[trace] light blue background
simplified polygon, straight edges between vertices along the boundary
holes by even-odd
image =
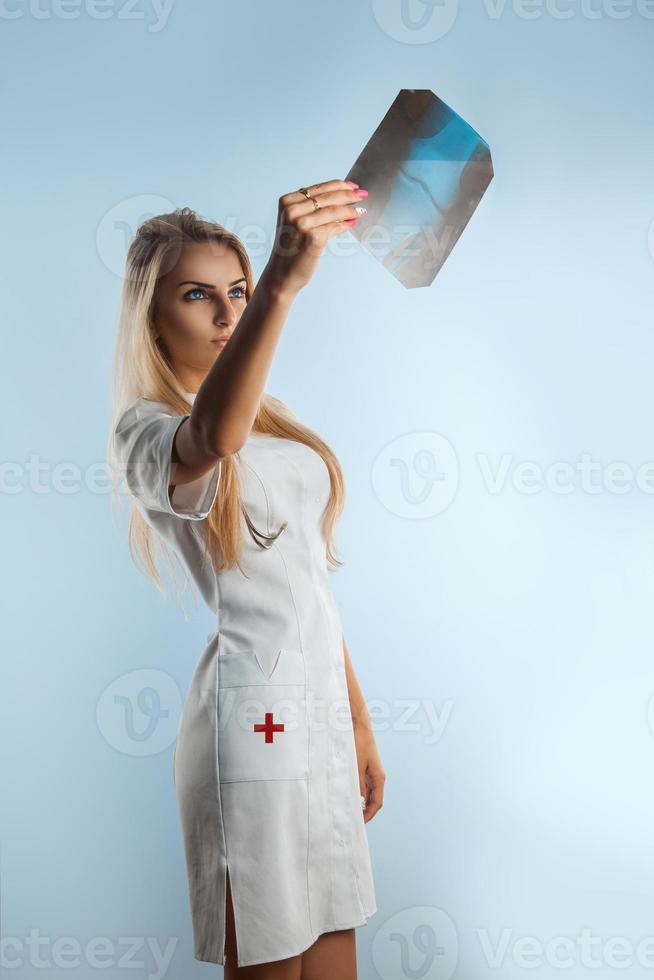
[[[41,977],[24,944],[32,929],[48,939],[41,956],[56,964],[54,940],[107,938],[116,946],[100,972],[82,952],[78,967],[45,970],[48,976],[125,976],[129,960],[144,963],[128,976],[157,976],[153,954],[141,945],[132,956],[120,936],[177,943],[166,977],[210,976],[217,970],[193,960],[185,866],[171,768],[178,705],[213,622],[200,603],[187,620],[133,565],[126,546],[127,505],[114,525],[102,472],[110,415],[110,371],[121,282],[112,265],[127,243],[119,218],[150,195],[195,208],[239,231],[254,223],[272,234],[278,195],[308,183],[344,176],[401,87],[432,88],[491,145],[496,178],[431,288],[407,291],[346,233],[338,240],[349,255],[328,252],[289,316],[266,386],[328,440],[345,468],[348,498],[336,541],[346,565],[332,579],[354,665],[368,702],[387,706],[376,738],[388,776],[383,810],[367,825],[380,910],[357,935],[360,978],[481,978],[650,976],[653,968],[635,946],[653,934],[654,739],[652,735],[654,562],[652,484],[609,489],[610,465],[621,462],[635,471],[653,460],[652,336],[654,119],[651,60],[654,21],[634,4],[467,4],[412,12],[445,19],[433,39],[401,21],[401,3],[174,3],[164,23],[148,4],[108,3],[100,20],[90,6],[37,8],[16,0],[4,7],[1,26],[3,357],[4,550],[2,903],[4,936],[19,942],[6,955],[23,963],[6,976]],[[600,492],[523,489],[516,474],[522,464],[577,463],[585,452],[599,465]],[[114,682],[130,700],[129,673],[145,668],[162,698],[151,739],[129,734],[126,703],[112,701]],[[450,451],[435,460],[442,478],[431,482],[412,470],[415,454],[428,452],[433,432]],[[579,941],[585,928],[599,940],[592,954],[600,969],[585,967]],[[507,457],[507,481],[493,494],[483,474]],[[560,935],[572,943],[569,969],[548,946]],[[72,464],[68,493],[55,480],[56,464]],[[29,482],[29,461],[45,465],[40,492]],[[507,944],[495,968],[484,947]],[[153,720],[136,713],[133,732],[145,733]],[[414,501],[423,491],[433,512],[423,517]],[[635,947],[614,957],[609,946],[621,939]],[[251,253],[259,275],[268,252]],[[434,736],[429,711],[444,725]]]

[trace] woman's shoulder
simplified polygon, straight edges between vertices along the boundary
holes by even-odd
[[[127,423],[155,415],[162,415],[173,416],[168,404],[143,397],[139,397],[128,404],[120,414],[115,427],[117,430],[123,427]]]

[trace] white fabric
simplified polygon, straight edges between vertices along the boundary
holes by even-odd
[[[187,416],[174,416],[163,406],[141,399],[128,408],[123,414],[116,427],[125,473],[125,479],[130,491],[142,502],[145,508],[195,520],[202,520],[208,515],[217,493],[220,471],[220,463],[196,481],[176,486],[171,501],[168,491],[171,463],[171,450],[176,431]],[[189,400],[193,401],[194,393],[187,393]]]
[[[321,521],[330,493],[329,472],[319,454],[297,441],[252,433],[235,459],[241,498],[257,531],[273,535],[285,520],[288,525],[267,549],[259,546],[249,534],[244,518],[241,567],[216,573],[201,560],[207,515],[219,491],[220,464],[194,484],[176,487],[173,504],[167,497],[172,441],[182,417],[171,415],[165,406],[141,399],[125,412],[116,428],[116,446],[123,465],[130,469],[129,485],[147,522],[176,549],[218,620],[193,673],[180,718],[174,761],[174,779],[183,830],[196,959],[224,965],[226,876],[229,872],[237,935],[238,967],[281,959],[303,952],[324,932],[362,925],[377,909],[365,823],[361,808],[357,762],[347,691],[341,620],[332,593]]]

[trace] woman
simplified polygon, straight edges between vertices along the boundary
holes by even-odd
[[[342,564],[333,556],[333,526],[344,504],[342,471],[332,449],[281,402],[263,391],[273,354],[294,299],[311,278],[327,242],[353,224],[352,210],[368,192],[337,178],[280,197],[274,248],[255,289],[246,249],[235,235],[184,208],[143,222],[129,248],[116,355],[110,464],[124,474],[133,502],[129,533],[130,549],[162,588],[152,555],[155,541],[178,556],[219,622],[196,666],[180,717],[173,773],[183,829],[196,959],[225,965],[225,977],[289,980],[349,980],[356,977],[355,929],[377,911],[365,825],[382,806],[385,777],[364,700],[354,674],[328,579],[329,566]]]

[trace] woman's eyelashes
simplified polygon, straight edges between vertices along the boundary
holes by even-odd
[[[201,293],[206,297],[207,293],[202,289],[198,287],[188,291],[184,296],[184,300],[192,301],[197,297],[193,295],[195,294]]]
[[[193,302],[198,298],[209,298],[205,290],[200,287],[197,287],[184,294],[184,298],[186,301]],[[239,286],[235,286],[229,293],[237,292],[241,295],[236,296],[237,299],[244,298],[246,293],[245,287]],[[203,295],[199,297],[193,295],[199,293]]]

